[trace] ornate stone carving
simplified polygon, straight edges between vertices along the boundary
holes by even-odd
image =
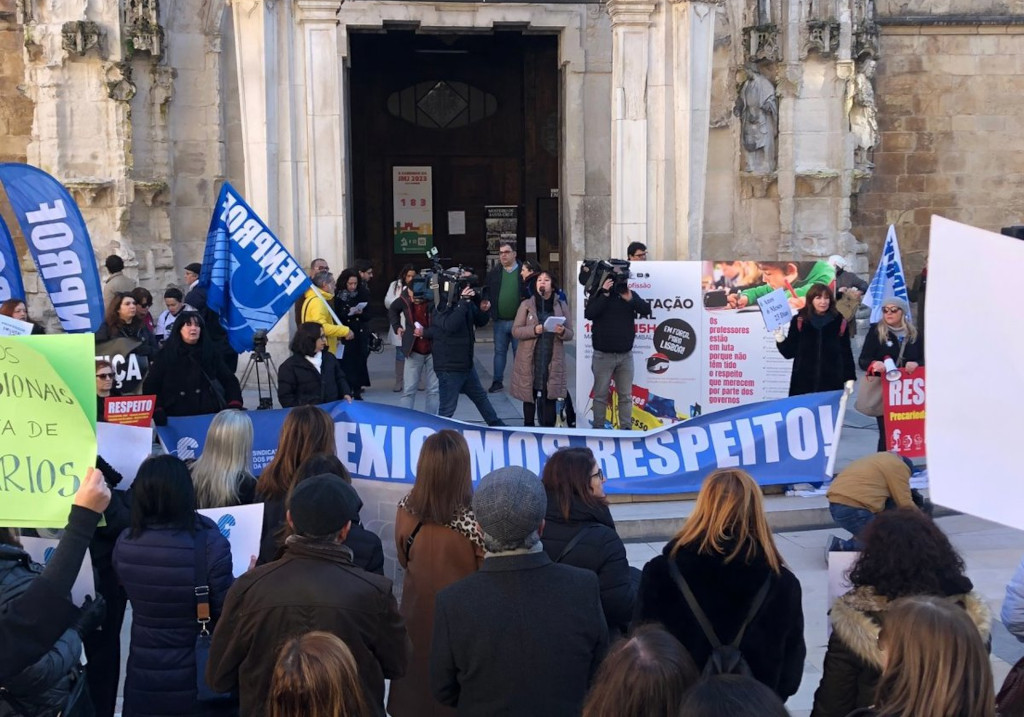
[[[73,21],[64,23],[62,27],[62,48],[72,55],[83,56],[92,49],[99,48],[102,37],[102,33],[98,24],[90,21]]]
[[[155,58],[161,56],[164,39],[164,32],[159,23],[157,0],[125,0],[123,16],[128,55],[145,51]]]
[[[133,98],[136,92],[136,87],[132,80],[132,67],[126,62],[120,63],[109,63],[105,69],[105,80],[108,96],[115,101],[128,102]]]
[[[801,57],[805,58],[812,51],[826,57],[834,56],[839,47],[840,33],[840,25],[838,21],[830,20],[808,20],[807,32]]]
[[[867,22],[857,26],[853,34],[853,55],[857,56],[868,53],[877,56],[879,51],[878,42],[878,26],[873,22]]]
[[[778,26],[773,24],[745,27],[743,31],[745,62],[780,62],[782,57]]]
[[[839,173],[835,171],[823,170],[811,172],[798,172],[796,175],[796,196],[818,196],[823,194],[839,177]]]
[[[162,113],[166,112],[168,106],[174,95],[174,81],[177,75],[177,71],[173,68],[162,65],[157,65],[152,68],[153,85],[150,91],[151,99],[155,107]]]
[[[770,196],[777,197],[777,191],[773,193],[772,188],[777,186],[777,173],[765,174],[755,174],[747,172],[740,172],[741,197],[745,199],[764,199]]]
[[[767,175],[775,172],[777,165],[778,104],[775,86],[752,62],[745,67],[746,81],[741,85],[735,111],[741,119],[741,143],[744,162],[744,171],[755,175]]]
[[[867,171],[873,169],[872,155],[879,138],[877,111],[873,82],[876,64],[874,58],[867,54],[857,62],[857,70],[852,79],[847,85],[845,103],[851,131],[855,139],[854,164],[856,169]]]
[[[169,203],[169,188],[167,182],[158,180],[147,180],[137,179],[133,181],[135,195],[140,198],[147,207],[160,206],[167,206]]]
[[[81,206],[91,207],[105,201],[110,194],[114,181],[91,178],[84,178],[76,180],[65,180],[64,185],[69,191],[76,202]]]

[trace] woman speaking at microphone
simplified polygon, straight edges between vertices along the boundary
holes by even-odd
[[[882,311],[882,320],[872,325],[867,333],[859,358],[859,366],[869,374],[882,376],[886,373],[885,358],[891,358],[897,368],[906,368],[910,374],[924,364],[923,342],[919,340],[918,330],[907,318],[909,306],[903,299],[892,297],[883,300]],[[886,451],[884,423],[884,415],[876,416],[879,430],[878,451]]]
[[[788,333],[784,335],[781,329],[776,330],[775,337],[779,351],[786,359],[793,359],[789,395],[794,396],[817,392],[843,389],[845,383],[856,379],[851,344],[850,331],[846,321],[837,311],[831,289],[823,284],[814,284],[805,294],[806,304],[791,321]]]

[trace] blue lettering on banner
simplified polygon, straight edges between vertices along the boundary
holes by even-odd
[[[233,515],[229,514],[223,514],[216,524],[221,534],[226,538],[230,538],[231,530],[237,523]]]
[[[656,494],[696,491],[710,470],[733,467],[748,471],[761,485],[821,482],[833,447],[841,390],[744,405],[705,415],[647,432],[614,433],[600,430],[514,429],[487,428],[390,406],[339,402],[323,406],[334,418],[337,455],[355,477],[412,484],[422,442],[443,427],[461,431],[470,449],[474,481],[491,471],[507,465],[521,465],[540,475],[547,457],[564,446],[590,447],[607,478],[607,493]],[[199,456],[212,416],[169,418],[167,426],[156,428],[161,441],[171,452],[184,446],[190,456]],[[254,426],[254,451],[274,450],[287,409],[250,413]]]
[[[251,350],[255,331],[270,330],[310,285],[309,277],[286,249],[230,184],[224,183],[212,217],[204,253],[203,270],[199,282],[207,291],[207,305],[217,313],[232,347],[239,352]]]
[[[63,186],[46,172],[25,164],[0,163],[0,181],[4,187],[27,241],[28,247],[64,330],[69,333],[95,332],[103,322],[104,314],[101,285],[90,238],[84,221],[74,200]]]
[[[885,300],[892,298],[899,298],[909,303],[909,297],[904,270],[899,250],[898,242],[894,226],[890,225],[878,266],[870,284],[864,300],[865,304],[871,307],[870,322],[877,323],[882,317],[881,311]],[[909,322],[913,318],[908,311],[906,318]]]

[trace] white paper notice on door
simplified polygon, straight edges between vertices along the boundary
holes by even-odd
[[[464,235],[466,232],[466,227],[465,212],[460,210],[458,211],[448,211],[448,231],[449,235]]]

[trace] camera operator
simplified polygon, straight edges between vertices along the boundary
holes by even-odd
[[[456,410],[460,393],[466,394],[475,405],[489,426],[504,426],[488,399],[487,393],[481,384],[474,363],[475,328],[485,326],[489,320],[490,301],[484,300],[477,303],[478,294],[474,288],[467,284],[462,286],[457,295],[442,292],[433,314],[431,323],[424,336],[431,340],[434,369],[439,381],[439,416],[452,417]],[[458,281],[457,288],[463,283]]]
[[[609,276],[588,299],[584,314],[586,319],[591,322],[593,346],[592,371],[594,377],[593,394],[593,428],[604,428],[606,424],[606,414],[610,382],[614,377],[618,403],[619,429],[632,430],[632,389],[634,370],[632,350],[635,336],[635,318],[651,316],[651,305],[630,290],[628,284],[628,271],[624,274],[616,272],[613,276]]]

